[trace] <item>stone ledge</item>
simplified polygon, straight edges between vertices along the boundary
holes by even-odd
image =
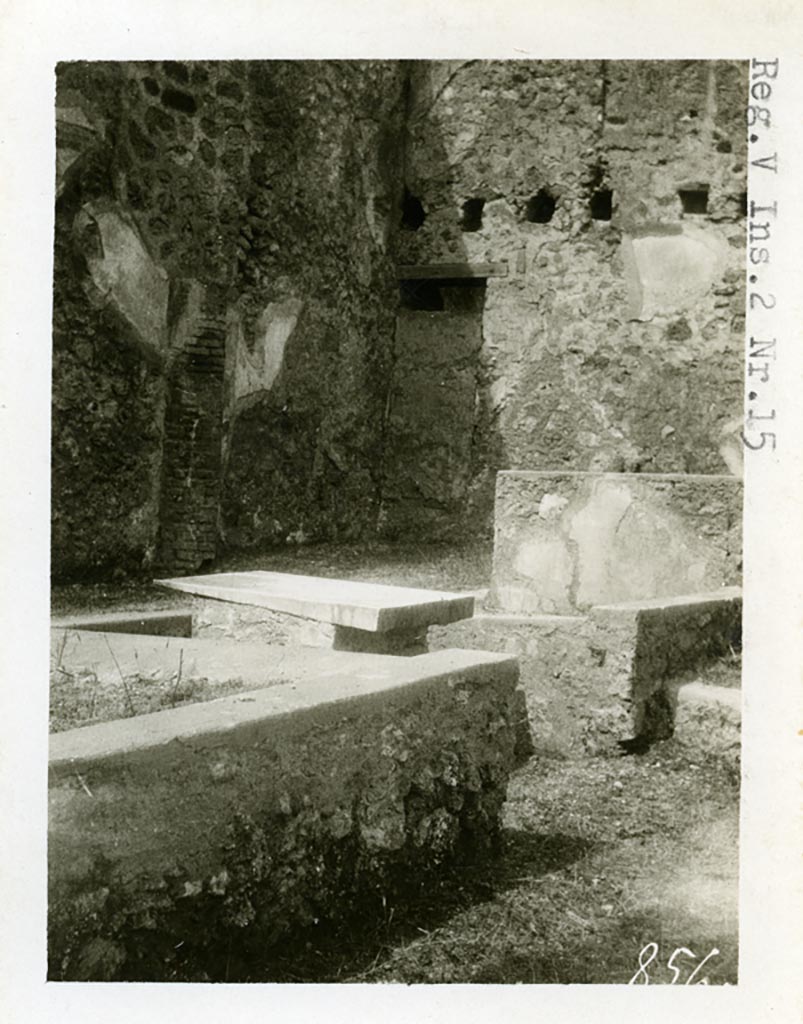
[[[153,750],[177,742],[217,743],[223,735],[234,737],[240,728],[247,732],[254,724],[267,731],[275,720],[281,729],[288,728],[287,717],[314,710],[318,725],[345,711],[341,705],[378,699],[417,686],[453,685],[456,681],[475,684],[492,679],[516,684],[518,677],[517,659],[480,651],[442,650],[403,660],[388,656],[318,650],[296,651],[275,665],[265,664],[265,649],[248,650],[248,645],[227,644],[221,653],[219,642],[206,641],[206,654],[217,654],[225,667],[217,678],[247,677],[253,674],[255,684],[270,682],[279,670],[284,680],[280,685],[265,686],[209,701],[78,728],[50,735],[49,767],[56,775],[79,764]],[[185,664],[199,665],[192,649],[199,641],[193,641]],[[136,647],[129,648],[138,665],[148,668]],[[121,659],[108,654],[116,669]]]
[[[716,607],[724,603],[737,602],[741,605],[742,595],[742,587],[730,586],[713,591],[668,597],[623,602],[592,606],[590,614],[599,618],[610,616],[633,614],[648,616],[653,614],[670,615],[676,612],[703,610],[709,606]]]
[[[697,753],[722,759],[736,772],[740,762],[742,693],[740,689],[717,686],[695,681],[669,686],[669,697],[673,709],[674,737],[682,745]]]
[[[678,705],[721,708],[725,713],[732,713],[735,718],[741,718],[742,694],[740,689],[706,684],[699,681],[692,682],[679,684],[676,689],[676,696]]]
[[[173,609],[165,611],[103,613],[96,615],[61,616],[51,619],[51,628],[55,629],[121,633],[127,634],[162,635],[181,637],[191,637],[193,633],[193,614],[191,609]]]

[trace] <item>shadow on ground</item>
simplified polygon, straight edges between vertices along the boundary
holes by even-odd
[[[472,908],[478,908],[518,885],[523,871],[531,878],[565,870],[589,852],[592,844],[577,837],[554,834],[546,835],[503,829],[496,854],[488,853],[456,861],[441,878],[428,878],[391,896],[380,894],[356,907],[347,919],[307,928],[263,959],[259,974],[231,956],[220,980],[304,983],[371,980],[370,973],[396,950],[406,948],[418,938],[434,934],[456,916]]]

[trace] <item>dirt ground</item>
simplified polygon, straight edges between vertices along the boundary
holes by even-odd
[[[350,545],[316,545],[278,548],[263,552],[240,553],[222,558],[202,572],[220,572],[266,570],[452,591],[473,590],[487,587],[490,581],[492,553],[490,542],[465,546],[398,544],[376,542]],[[76,614],[91,611],[165,608],[181,605],[181,595],[155,586],[144,578],[104,583],[78,583],[54,587],[51,593],[51,610],[54,615]]]
[[[249,680],[235,679],[221,681],[181,674],[177,671],[156,677],[152,676],[120,673],[118,679],[100,679],[91,669],[73,675],[54,664],[50,678],[50,732],[57,732],[116,719],[136,716],[184,705],[204,702],[252,688],[254,684]],[[273,685],[278,685],[287,680],[277,678]]]
[[[737,978],[737,881],[738,823],[736,782],[722,767],[691,761],[668,740],[643,757],[562,762],[532,760],[513,780],[505,813],[505,852],[489,881],[493,890],[488,899],[457,911],[449,921],[387,952],[364,976],[371,980],[414,982],[551,983],[671,983],[676,976],[669,963],[679,968],[676,984],[687,984],[696,965],[711,955],[691,983],[735,983]]]
[[[525,984],[736,984],[738,969],[738,779],[723,765],[695,758],[668,739],[643,755],[567,761],[533,759],[511,779],[499,853],[495,858],[457,864],[435,884],[431,879],[402,898],[384,895],[358,909],[353,918],[313,927],[264,959],[260,972],[238,980],[288,982],[321,982]]]

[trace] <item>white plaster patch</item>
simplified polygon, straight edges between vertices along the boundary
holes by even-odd
[[[634,319],[647,320],[656,315],[670,315],[689,309],[701,300],[725,269],[728,256],[728,245],[726,239],[713,229],[684,224],[681,234],[657,234],[623,238],[623,257],[629,292],[629,315]]]
[[[501,377],[491,382],[489,389],[489,394],[490,404],[492,408],[497,409],[505,404],[508,392],[508,379],[505,377]]]
[[[547,493],[543,495],[539,503],[538,514],[540,518],[548,520],[558,518],[560,514],[568,504],[568,499],[559,495]]]
[[[744,423],[740,417],[729,421],[722,427],[719,440],[719,453],[732,476],[743,478],[744,454],[744,448],[741,439],[741,430]]]
[[[235,369],[234,398],[238,399],[271,389],[282,367],[286,345],[296,326],[303,304],[299,299],[287,299],[266,305],[256,324],[256,338],[252,352],[241,336],[238,340]]]
[[[643,598],[648,599],[662,595],[704,590],[711,569],[703,547],[672,513],[643,493],[635,495],[624,482],[602,479],[596,481],[585,505],[575,514],[571,523],[570,536],[577,543],[577,569],[578,585],[575,600],[579,608],[594,604]]]
[[[125,215],[113,208],[86,204],[78,218],[96,226],[102,250],[101,256],[89,256],[87,261],[93,283],[103,297],[110,301],[135,330],[142,342],[159,352],[165,351],[166,343],[166,327],[169,286],[167,273],[153,261],[135,227]],[[80,229],[80,219],[75,225]]]
[[[541,539],[531,540],[521,544],[516,554],[513,567],[515,572],[528,578],[531,582],[529,590],[522,590],[518,596],[520,602],[518,607],[505,606],[514,611],[529,611],[538,610],[549,613],[562,611],[569,606],[569,594],[573,573],[573,561],[563,538],[545,536]]]
[[[628,487],[622,483],[603,480],[595,482],[590,498],[582,509],[572,519],[569,535],[576,543],[579,580],[576,600],[578,607],[594,603],[607,594],[612,570],[612,544],[618,527],[633,501],[633,497]]]

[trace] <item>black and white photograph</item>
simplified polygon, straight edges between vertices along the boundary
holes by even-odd
[[[138,1017],[139,998],[187,995],[186,1013],[213,992],[217,1018],[239,994],[283,1020],[297,993],[313,1018],[361,1019],[346,999],[421,1000],[416,1020],[489,1019],[535,1020],[540,999],[601,991],[625,1022],[650,1005],[632,989],[692,987],[713,1008],[691,1019],[754,1020],[776,1000],[784,1023],[801,1004],[788,967],[799,957],[800,922],[761,931],[762,914],[800,906],[800,567],[800,391],[798,336],[800,183],[789,173],[801,143],[784,117],[801,91],[800,64],[761,49],[630,54],[540,50],[531,34],[487,54],[361,48],[269,46],[269,17],[263,56],[256,40],[234,52],[212,37],[199,53],[172,34],[131,52],[50,45],[39,71],[52,104],[42,164],[39,294],[49,296],[27,343],[37,366],[31,454],[44,485],[26,491],[37,559],[17,575],[37,596],[25,612],[34,678],[12,677],[37,697],[27,712],[42,753],[30,757],[32,805],[5,780],[11,818],[27,819],[41,907],[21,929],[36,951],[37,1005],[78,1021],[81,1000],[123,993],[125,1019],[174,1019],[171,1004]],[[4,416],[23,407],[4,380]],[[18,431],[12,465],[25,462]]]

